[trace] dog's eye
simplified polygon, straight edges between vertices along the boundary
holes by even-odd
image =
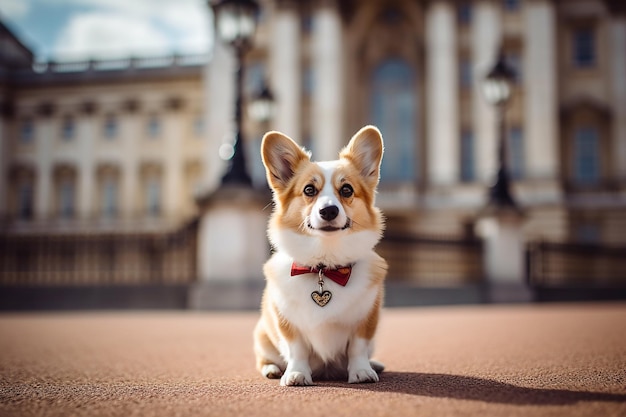
[[[317,193],[317,189],[311,184],[307,184],[309,185],[306,185],[303,191],[306,196],[311,197],[315,196]]]
[[[341,188],[340,191],[340,195],[345,198],[347,198],[351,197],[354,193],[353,187],[352,186],[348,184],[344,184]]]

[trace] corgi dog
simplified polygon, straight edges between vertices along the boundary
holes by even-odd
[[[313,385],[313,379],[347,379],[349,383],[377,382],[385,366],[371,359],[374,337],[383,300],[384,282],[387,271],[387,262],[373,251],[382,235],[383,223],[381,212],[374,204],[383,152],[383,139],[378,129],[368,125],[356,133],[334,161],[312,162],[309,154],[288,137],[278,132],[268,132],[263,138],[261,151],[268,182],[273,192],[274,210],[269,222],[268,236],[275,252],[264,266],[266,282],[261,309],[261,316],[254,332],[254,347],[257,368],[266,378],[279,379],[282,386]]]

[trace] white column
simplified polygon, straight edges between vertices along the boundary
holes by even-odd
[[[496,176],[496,149],[497,139],[496,110],[486,102],[481,90],[481,84],[486,74],[497,59],[497,53],[502,37],[501,19],[495,2],[487,0],[479,0],[474,3],[472,29],[472,51],[474,67],[473,98],[473,119],[474,135],[476,143],[475,150],[476,169],[477,179],[484,181],[491,181]]]
[[[343,138],[343,107],[344,103],[343,74],[343,42],[341,17],[335,3],[330,1],[322,3],[315,11],[313,18],[312,57],[314,92],[313,90],[312,119],[313,153],[316,160],[333,160],[337,158],[338,152],[347,142],[347,138]]]
[[[524,32],[526,41],[523,60],[524,104],[525,125],[524,129],[526,173],[529,178],[544,180],[556,180],[559,174],[558,126],[557,67],[556,29],[554,5],[551,1],[543,0],[535,0],[526,2]]]
[[[217,187],[226,169],[226,162],[219,157],[219,148],[225,142],[231,142],[234,138],[234,107],[235,103],[234,92],[234,82],[235,60],[234,53],[215,36],[213,49],[211,58],[205,69],[204,78],[206,134],[206,145],[204,150],[203,191],[210,191]]]
[[[610,22],[610,46],[612,63],[611,68],[612,101],[613,119],[612,131],[614,163],[616,170],[616,176],[621,180],[626,180],[626,16],[619,15]]]
[[[54,127],[51,116],[40,117],[36,120],[35,143],[36,173],[35,194],[35,218],[38,220],[48,220],[52,213],[52,160],[54,134]]]
[[[183,180],[182,157],[181,157],[183,142],[183,130],[181,113],[181,109],[171,109],[165,114],[164,121],[164,138],[166,142],[164,148],[164,191],[163,195],[164,211],[167,218],[171,220],[175,220],[180,211],[183,200]]]
[[[271,88],[274,92],[276,100],[276,109],[272,129],[279,130],[296,140],[300,140],[301,132],[301,77],[300,54],[300,24],[295,3],[283,4],[279,1],[272,24],[272,33],[270,51]]]
[[[78,160],[78,214],[80,218],[88,219],[92,217],[98,209],[94,203],[95,197],[97,194],[95,176],[95,153],[94,146],[96,130],[94,116],[91,114],[83,114],[78,120],[77,132],[79,157]]]
[[[440,1],[431,2],[426,16],[427,100],[427,166],[429,183],[434,186],[447,185],[457,182],[459,175],[459,146],[458,63],[456,36],[456,21],[454,5],[449,1]]]

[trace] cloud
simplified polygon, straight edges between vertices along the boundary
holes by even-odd
[[[78,59],[93,57],[164,55],[173,53],[188,54],[209,52],[211,42],[211,34],[209,29],[208,8],[205,3],[194,0],[181,0],[177,1],[161,0],[43,0],[50,4],[68,6],[74,9],[78,8],[85,11],[73,15],[55,42],[54,55],[58,58]]]
[[[18,20],[23,17],[27,15],[31,8],[31,4],[30,1],[24,0],[0,0],[0,15],[8,18],[12,20]]]
[[[139,46],[142,39],[147,41],[146,48],[163,50],[168,48],[168,53],[176,52],[181,53],[198,53],[208,51],[212,40],[208,17],[209,11],[205,1],[201,0],[93,0],[42,0],[51,4],[77,7],[92,13],[90,17],[83,15],[74,17],[57,42],[57,49],[65,49],[64,42],[72,45],[85,43],[84,41],[72,39],[72,36],[78,35],[89,29],[81,25],[80,21],[88,20],[92,24],[96,24],[101,32],[109,32],[113,28],[124,25],[125,31],[141,37],[135,40],[126,39]],[[149,34],[161,34],[150,40]],[[113,22],[113,16],[117,16],[118,23]],[[130,27],[133,23],[138,26],[134,29]],[[157,40],[165,43],[156,45]],[[116,39],[116,34],[110,34]],[[97,38],[101,36],[92,35]]]
[[[173,46],[167,35],[154,24],[147,20],[134,16],[108,12],[87,12],[73,15],[70,20],[57,39],[54,48],[54,55],[59,59],[109,58],[116,57],[158,55],[165,55],[172,52]]]

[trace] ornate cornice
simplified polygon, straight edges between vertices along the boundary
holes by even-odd
[[[51,102],[41,102],[36,108],[36,114],[40,117],[47,118],[53,116],[57,110],[55,105]]]

